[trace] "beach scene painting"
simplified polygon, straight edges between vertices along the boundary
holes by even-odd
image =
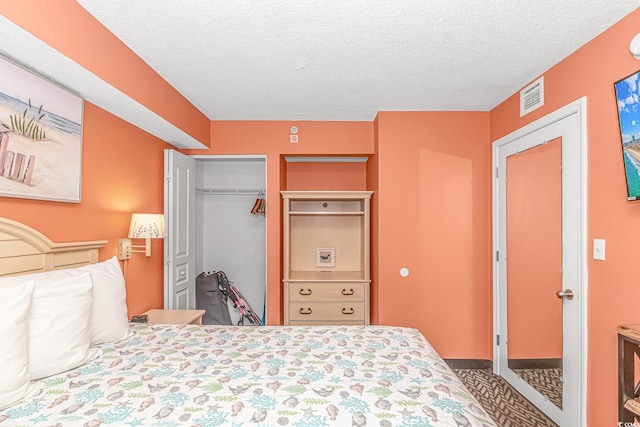
[[[0,196],[80,203],[81,197],[82,133],[83,99],[76,95],[21,67],[4,58],[0,58]]]
[[[636,200],[640,199],[640,92],[639,88],[640,78],[640,71],[639,71],[613,84],[615,88],[621,140],[624,158],[624,164],[628,196],[628,200]]]

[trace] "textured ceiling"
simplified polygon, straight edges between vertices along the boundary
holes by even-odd
[[[212,120],[303,120],[372,121],[378,111],[488,111],[639,6],[640,0],[410,0],[393,2],[378,0],[276,0],[272,1],[168,0],[76,0]],[[0,43],[0,56],[7,57],[178,148],[206,148],[203,143],[0,14],[0,33],[8,43]]]
[[[213,120],[372,120],[378,111],[401,110],[489,110],[639,6],[640,0],[440,0],[325,0],[231,1],[209,0],[78,0],[80,4],[100,21],[206,115]]]

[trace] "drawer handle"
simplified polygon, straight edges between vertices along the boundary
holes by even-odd
[[[306,293],[304,289],[300,289],[299,292],[300,295],[307,296],[312,294],[312,290],[307,288]]]
[[[354,291],[353,289],[349,289],[348,293],[346,289],[342,289],[342,295],[348,296],[350,295],[354,295]]]
[[[300,314],[305,315],[310,315],[312,313],[312,309],[307,307],[306,312],[304,308],[300,308],[299,311]]]
[[[346,311],[346,308],[342,308],[342,313],[346,315],[349,315],[354,314],[355,310],[352,308],[348,309],[351,311]]]

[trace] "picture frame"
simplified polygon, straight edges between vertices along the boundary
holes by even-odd
[[[83,98],[59,86],[21,66],[0,56],[0,106],[0,196],[77,203],[81,203],[83,112],[84,102]]]
[[[634,73],[614,83],[620,135],[620,141],[622,150],[624,165],[627,196],[627,200],[631,201],[636,200],[640,200],[640,87],[640,69]]]
[[[335,248],[316,248],[316,267],[320,268],[331,267],[335,267]]]

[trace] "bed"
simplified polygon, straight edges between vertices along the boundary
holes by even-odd
[[[51,288],[61,287],[66,293],[72,281],[86,283],[87,276],[91,278],[93,296],[83,346],[52,345],[45,337],[46,352],[56,347],[82,347],[72,366],[55,366],[67,356],[41,360],[38,368],[30,366],[40,355],[31,351],[41,337],[29,329],[26,333],[28,344],[27,375],[16,387],[9,389],[3,385],[15,380],[6,369],[20,354],[6,362],[0,347],[0,408],[4,392],[6,408],[0,409],[0,426],[98,426],[104,424],[119,426],[382,426],[496,426],[485,412],[420,333],[416,329],[390,326],[238,326],[129,324],[122,316],[123,278],[110,277],[108,287],[120,289],[105,297],[103,265],[112,269],[116,259],[97,262],[97,251],[102,242],[85,242],[79,251],[94,254],[70,256],[74,269],[51,262],[34,275],[32,267],[7,273],[7,265],[23,265],[24,250],[14,252],[18,240],[23,249],[34,235],[47,244],[35,250],[45,257],[53,244],[37,232],[14,222],[0,219],[0,261],[9,277],[0,277],[0,293],[6,288],[18,293],[33,287],[26,328],[38,327],[36,315]],[[26,338],[5,327],[0,324],[0,337],[5,343]],[[9,312],[15,311],[23,303],[13,302]],[[117,308],[110,313],[105,301]],[[111,326],[95,324],[101,318]]]

